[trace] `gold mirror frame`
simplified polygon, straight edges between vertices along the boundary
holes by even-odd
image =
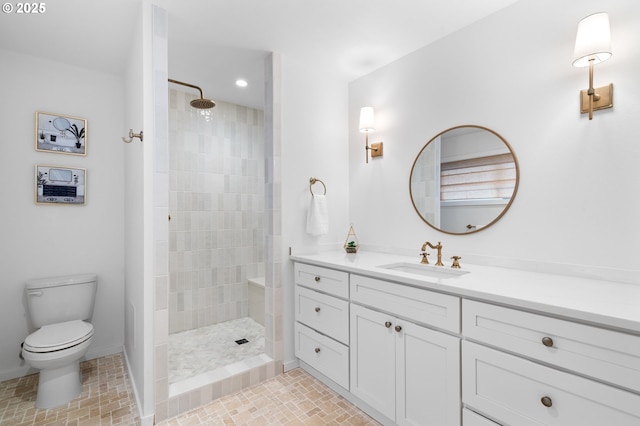
[[[434,229],[447,234],[454,235],[466,235],[478,232],[491,226],[503,217],[512,204],[516,196],[519,184],[520,176],[520,170],[518,160],[516,155],[510,144],[498,133],[486,127],[475,125],[461,125],[446,129],[436,135],[427,142],[417,155],[412,166],[409,178],[409,188],[411,201],[414,208],[419,217],[428,225]],[[496,137],[505,145],[512,157],[515,164],[515,184],[510,199],[498,215],[488,223],[477,227],[466,232],[455,232],[449,231],[439,228],[427,220],[416,204],[412,189],[412,180],[416,166],[420,157],[427,147],[434,141],[448,132],[455,130],[466,128],[470,128],[488,132],[492,134]]]

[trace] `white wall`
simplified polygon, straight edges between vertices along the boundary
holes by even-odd
[[[638,271],[640,254],[637,223],[640,212],[639,144],[640,90],[640,3],[635,0],[590,0],[558,3],[550,0],[523,0],[349,84],[350,215],[362,244],[417,250],[424,241],[443,241],[445,258],[458,254],[467,254],[537,262],[569,264]],[[472,235],[454,236],[435,231],[421,221],[411,206],[408,188],[409,172],[414,159],[425,143],[442,130],[462,123],[486,126],[501,134],[512,146],[520,162],[520,188],[510,211],[493,227]],[[596,112],[592,121],[579,113],[578,93],[588,85],[588,69],[571,67],[577,22],[586,15],[607,10],[611,20],[613,57],[595,68],[595,86],[614,83],[614,109]],[[384,157],[365,164],[362,158],[363,135],[357,132],[359,107],[374,105],[379,130],[370,136],[370,141],[384,140]]]
[[[93,320],[96,335],[86,357],[91,358],[121,351],[123,343],[124,234],[123,175],[123,145],[120,141],[122,128],[123,80],[118,76],[0,50],[0,115],[2,119],[2,153],[0,157],[0,177],[2,184],[0,191],[0,269],[1,273],[0,324],[0,381],[27,373],[27,366],[19,360],[20,344],[28,334],[24,293],[24,281],[34,278],[89,272],[97,274],[99,280]],[[64,114],[87,118],[87,157],[34,151],[35,111]],[[34,169],[36,164],[60,165],[87,169],[87,202],[85,206],[34,205]]]
[[[145,297],[150,298],[145,292],[145,246],[144,233],[145,227],[144,188],[145,180],[144,151],[150,140],[150,132],[146,130],[146,145],[137,138],[128,144],[122,143],[124,150],[124,171],[125,177],[124,198],[126,219],[124,224],[125,242],[123,249],[125,254],[125,292],[124,301],[125,341],[124,350],[128,364],[133,391],[135,395],[139,413],[144,423],[153,412],[153,394],[145,390],[153,384],[152,372],[145,369],[145,365],[152,357],[151,351],[145,347],[145,333],[153,334],[153,325],[146,321],[147,314],[145,302]],[[133,30],[125,75],[125,120],[121,134],[127,135],[130,128],[136,133],[145,130],[145,108],[149,104],[153,105],[153,98],[149,93],[148,84],[152,55],[151,42],[152,32],[149,6],[145,5],[140,8],[136,26]]]
[[[282,55],[282,165],[282,259],[288,259],[290,246],[297,253],[325,245],[339,247],[343,243],[349,228],[348,216],[349,202],[348,177],[347,107],[347,85],[342,79],[334,75],[330,64],[313,64],[300,62],[290,56]],[[321,179],[327,187],[327,201],[329,213],[329,233],[317,238],[306,233],[306,217],[310,200],[309,177]],[[284,262],[282,295],[283,305],[284,361],[286,365],[294,360],[293,324],[293,267],[291,262]],[[322,191],[322,185],[316,184],[313,191]]]

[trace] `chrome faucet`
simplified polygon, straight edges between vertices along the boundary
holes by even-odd
[[[426,250],[427,246],[428,246],[433,249],[437,249],[437,261],[435,265],[438,266],[445,266],[442,262],[442,246],[441,242],[438,242],[437,245],[433,245],[433,244],[429,242],[425,242],[422,246],[421,251],[422,258],[421,263],[423,264],[427,264],[429,263],[427,258],[428,254],[425,250]]]

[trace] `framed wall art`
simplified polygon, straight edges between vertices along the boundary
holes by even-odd
[[[86,169],[82,169],[66,167],[45,165],[36,165],[35,174],[35,204],[65,204],[86,205]]]
[[[86,156],[87,150],[87,119],[43,112],[36,112],[35,150],[40,151],[69,154]]]

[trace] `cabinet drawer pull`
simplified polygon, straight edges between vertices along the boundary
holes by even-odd
[[[321,308],[319,307],[315,307],[315,311],[316,313],[320,312]]]
[[[385,325],[386,328],[390,328],[392,325],[392,323],[388,321],[386,321],[384,325]]]
[[[319,282],[321,278],[319,277],[321,276],[315,276],[314,280],[317,282]]]
[[[542,340],[543,345],[547,347],[552,347],[554,343],[552,338],[548,337],[543,337]]]
[[[546,407],[551,407],[552,405],[552,401],[550,397],[546,396],[545,396],[541,398],[541,403]]]
[[[317,347],[314,349],[315,353],[318,353],[322,350],[318,347]]]
[[[403,328],[399,325],[397,325],[396,327],[395,325],[395,330],[396,332],[400,332],[402,329]]]

